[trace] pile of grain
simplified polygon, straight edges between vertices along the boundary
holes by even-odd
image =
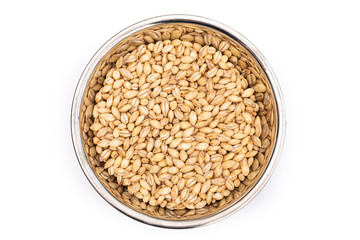
[[[98,173],[108,180],[111,188],[124,190],[143,202],[152,206],[159,206],[170,209],[198,209],[229,196],[233,190],[244,182],[255,179],[266,162],[264,154],[270,143],[268,120],[271,107],[268,91],[257,70],[241,58],[241,53],[227,41],[221,41],[205,33],[188,33],[178,30],[173,30],[156,37],[145,36],[145,43],[135,47],[126,53],[115,53],[106,61],[90,82],[89,96],[85,99],[85,122],[83,130],[87,140],[86,152],[96,162]]]

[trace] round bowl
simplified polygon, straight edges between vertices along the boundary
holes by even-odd
[[[234,30],[218,22],[202,17],[186,15],[168,15],[148,19],[135,24],[121,31],[104,44],[97,52],[90,61],[82,74],[77,86],[73,99],[71,117],[71,127],[72,139],[76,155],[83,171],[90,183],[103,198],[116,209],[130,217],[144,223],[160,227],[173,228],[190,228],[204,225],[218,221],[234,213],[242,208],[254,198],[263,188],[268,181],[276,166],[283,146],[285,134],[285,118],[283,100],[279,84],[273,71],[261,53],[244,37]],[[224,201],[198,209],[186,210],[187,209],[175,210],[141,205],[137,199],[115,188],[111,182],[107,181],[108,176],[101,168],[94,166],[94,159],[90,157],[88,148],[86,144],[87,136],[83,131],[84,125],[84,116],[90,112],[88,98],[93,98],[94,93],[88,90],[95,73],[105,67],[103,61],[107,60],[115,53],[132,46],[138,46],[144,42],[144,36],[148,35],[155,39],[169,29],[187,29],[191,32],[206,32],[215,42],[224,39],[236,47],[232,52],[240,59],[246,61],[248,65],[253,67],[251,72],[263,81],[267,89],[266,96],[271,107],[265,114],[267,120],[269,136],[268,146],[264,152],[264,163],[255,178],[251,180],[245,179],[242,189],[237,189]]]

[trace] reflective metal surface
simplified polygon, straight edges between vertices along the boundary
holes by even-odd
[[[183,15],[169,15],[149,19],[130,26],[117,34],[101,47],[87,65],[80,79],[74,95],[71,119],[72,138],[76,154],[81,167],[89,181],[100,195],[110,204],[123,213],[139,221],[152,225],[170,228],[188,228],[200,226],[218,221],[242,208],[258,194],[267,182],[273,172],[280,155],[283,146],[285,134],[285,118],[283,102],[281,91],[275,75],[263,56],[247,39],[229,27],[209,19],[195,16]],[[98,171],[93,163],[95,160],[88,156],[88,150],[85,143],[86,137],[82,132],[86,107],[83,99],[89,94],[89,83],[94,77],[94,73],[103,67],[103,62],[114,54],[126,49],[130,49],[143,43],[143,36],[147,34],[156,38],[160,33],[179,28],[187,28],[191,31],[206,32],[216,39],[224,39],[237,47],[242,57],[247,59],[259,73],[267,87],[273,109],[269,116],[269,123],[271,142],[271,147],[265,152],[266,164],[262,166],[261,173],[252,181],[248,181],[243,188],[234,190],[231,196],[219,203],[196,210],[170,210],[158,207],[146,206],[145,208],[140,206],[138,200],[126,193],[113,189],[109,176]]]

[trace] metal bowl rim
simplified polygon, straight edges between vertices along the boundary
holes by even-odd
[[[237,212],[250,202],[264,187],[273,173],[281,154],[282,149],[284,144],[286,123],[284,106],[282,93],[276,77],[272,69],[264,57],[254,45],[238,32],[221,23],[207,18],[191,15],[167,15],[155,17],[141,21],[126,28],[118,33],[105,43],[96,53],[88,63],[80,78],[75,91],[72,104],[71,115],[71,132],[74,149],[79,163],[87,179],[102,198],[115,208],[124,214],[134,219],[147,224],[159,227],[170,228],[189,228],[201,226],[216,222]],[[88,163],[81,141],[81,133],[79,121],[82,97],[88,81],[94,69],[103,56],[118,43],[127,37],[141,30],[157,25],[165,24],[167,23],[185,23],[203,26],[220,32],[238,42],[250,52],[250,53],[258,62],[267,76],[272,89],[277,108],[277,134],[273,152],[268,164],[263,174],[255,185],[237,202],[231,206],[225,209],[208,216],[195,219],[183,220],[169,220],[152,217],[132,209],[119,201],[103,187]]]

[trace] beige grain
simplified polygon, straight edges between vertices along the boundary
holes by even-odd
[[[274,117],[272,110],[271,95],[257,65],[250,61],[246,54],[228,41],[204,32],[189,31],[185,28],[150,31],[143,37],[144,41],[139,39],[118,51],[102,62],[90,83],[90,89],[84,100],[84,121],[83,136],[86,141],[85,151],[89,156],[98,176],[105,179],[112,189],[117,189],[123,197],[144,209],[152,209],[158,206],[170,209],[199,211],[211,203],[220,206],[237,197],[237,191],[243,193],[258,177],[266,165],[271,148]]]

